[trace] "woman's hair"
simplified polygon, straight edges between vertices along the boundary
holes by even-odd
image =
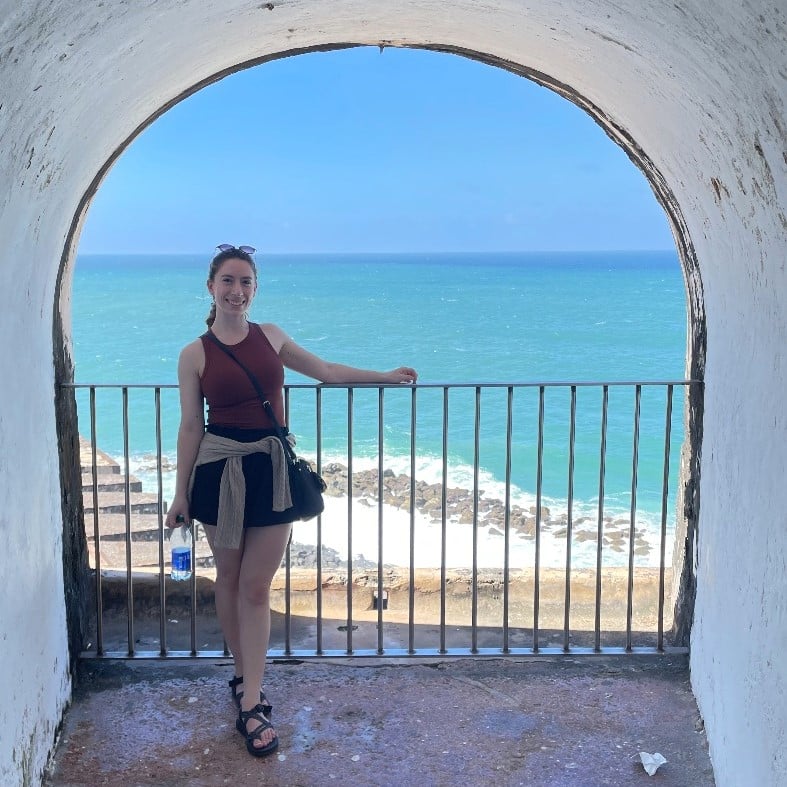
[[[257,272],[256,265],[251,255],[234,247],[220,252],[214,256],[210,264],[208,277],[208,281],[214,281],[217,274],[225,261],[232,259],[239,259],[248,262],[252,268],[255,280],[257,279]],[[211,327],[215,321],[216,311],[215,301],[211,306],[209,314],[206,320],[206,324]]]

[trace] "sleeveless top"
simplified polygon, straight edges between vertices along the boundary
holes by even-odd
[[[246,372],[216,344],[206,337],[200,337],[205,354],[205,365],[201,378],[202,393],[208,404],[208,424],[247,429],[268,429],[274,427],[265,412],[260,399]],[[228,346],[256,377],[272,406],[281,425],[285,427],[283,397],[284,367],[279,357],[258,324],[250,323],[248,334],[240,343]]]

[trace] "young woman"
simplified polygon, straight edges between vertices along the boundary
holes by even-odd
[[[181,517],[188,523],[193,518],[203,523],[216,563],[215,597],[218,618],[234,660],[235,676],[229,683],[239,712],[236,727],[246,738],[247,751],[256,756],[271,754],[278,747],[278,738],[271,722],[271,708],[261,688],[270,633],[270,585],[282,559],[290,535],[292,516],[274,501],[281,485],[277,438],[256,391],[246,372],[206,334],[188,345],[181,351],[178,367],[181,419],[178,435],[176,489],[165,523],[173,528]],[[417,372],[405,366],[384,373],[328,362],[300,347],[278,325],[249,323],[247,313],[257,292],[257,274],[252,247],[223,245],[211,262],[206,286],[214,300],[207,321],[209,331],[253,372],[273,407],[280,424],[285,425],[283,394],[284,366],[325,383],[415,383]],[[245,488],[242,522],[239,515],[234,529],[224,507],[219,518],[219,491],[227,462],[240,461]],[[204,400],[208,405],[207,428],[204,422]]]

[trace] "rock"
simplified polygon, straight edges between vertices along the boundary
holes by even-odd
[[[511,525],[517,533],[532,537],[535,535],[535,520],[528,517],[520,517],[515,520],[512,520]]]
[[[437,497],[441,497],[439,487],[436,485],[430,485],[424,487],[421,491],[422,498],[426,501],[430,501]]]

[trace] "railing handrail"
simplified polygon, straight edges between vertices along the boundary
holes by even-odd
[[[637,386],[664,386],[668,385],[679,386],[702,384],[702,380],[686,379],[670,380],[566,381],[474,382],[421,382],[409,384],[395,383],[284,383],[284,389],[327,389],[370,388],[374,389],[385,388],[405,389],[418,388],[479,388],[538,387],[589,387],[606,386],[610,387]],[[178,387],[178,383],[94,383],[72,382],[59,384],[63,388],[81,389],[86,388],[140,388],[145,389],[164,388],[173,389]]]

